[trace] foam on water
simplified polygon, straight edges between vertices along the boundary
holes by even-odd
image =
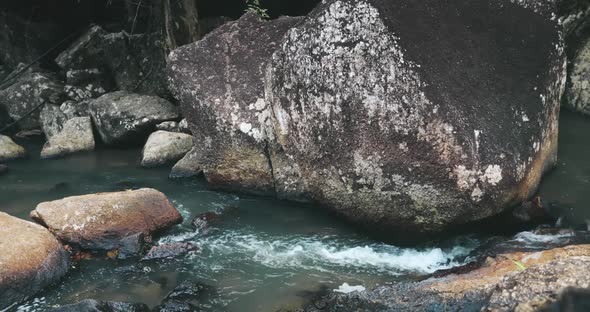
[[[536,244],[542,244],[543,246],[548,243],[561,243],[574,236],[574,233],[569,231],[553,234],[539,234],[532,232],[527,231],[518,233],[514,236],[513,240],[522,243],[535,245]]]
[[[321,271],[336,271],[345,270],[355,272],[378,272],[396,275],[409,272],[416,273],[431,273],[440,269],[445,269],[462,264],[467,256],[477,246],[476,242],[447,249],[437,248],[426,248],[420,249],[404,248],[378,243],[367,244],[358,240],[350,239],[344,239],[334,236],[308,236],[274,237],[259,233],[253,234],[242,233],[237,231],[227,231],[221,234],[203,238],[202,247],[218,257],[223,256],[250,260],[271,268],[288,268]]]

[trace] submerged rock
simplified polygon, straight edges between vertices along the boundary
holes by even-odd
[[[52,158],[74,153],[94,150],[95,146],[95,142],[93,133],[92,124],[90,117],[75,117],[65,122],[62,128],[59,132],[48,138],[47,142],[44,146],[41,152],[41,158]]]
[[[109,301],[99,301],[92,299],[87,299],[80,302],[74,304],[64,305],[60,307],[49,310],[55,312],[149,312],[150,310],[148,306],[144,304],[138,303],[113,302]]]
[[[46,229],[39,225],[16,218],[0,211],[0,309],[4,309],[33,295],[45,287],[56,282],[66,274],[69,268],[68,255],[56,238]]]
[[[64,98],[63,87],[62,83],[57,77],[52,74],[33,70],[27,70],[8,87],[0,91],[0,105],[5,107],[12,119],[17,120],[23,118],[19,123],[20,128],[26,130],[35,129],[40,127],[39,115],[41,106],[50,104],[57,105],[61,104]]]
[[[26,157],[27,153],[25,149],[19,145],[14,142],[10,137],[6,136],[0,134],[0,161],[4,161],[17,159]]]
[[[0,175],[2,175],[8,172],[9,171],[9,167],[3,164],[0,164]]]
[[[114,144],[123,143],[136,140],[141,140],[154,129],[156,125],[162,122],[179,118],[180,116],[176,107],[168,101],[159,97],[136,94],[123,91],[118,91],[104,95],[97,99],[90,102],[89,109],[91,116],[103,142],[107,144]]]
[[[202,142],[203,170],[211,188],[275,194],[282,198],[317,202],[353,222],[391,233],[432,233],[495,215],[529,198],[535,191],[543,174],[554,165],[556,160],[559,106],[565,83],[565,55],[558,22],[545,15],[507,1],[443,1],[331,0],[322,2],[304,21],[286,19],[264,23],[247,14],[236,22],[223,25],[202,40],[174,51],[170,55],[169,72],[172,92],[181,103],[197,141]]]
[[[572,62],[572,68],[569,75],[569,87],[567,90],[567,101],[565,102],[569,108],[587,115],[590,115],[590,38],[587,38],[581,46]]]
[[[185,156],[174,165],[170,173],[169,178],[186,178],[200,175],[202,172],[200,153],[201,149],[193,147]]]
[[[193,145],[193,137],[187,134],[181,133],[163,131],[159,130],[151,134],[148,139],[142,152],[142,158],[141,165],[144,167],[152,167],[159,166],[178,161],[190,151]]]
[[[163,193],[153,189],[139,189],[139,190],[68,197],[63,199],[39,204],[31,214],[31,218],[45,226],[62,241],[83,250],[112,251],[126,246],[129,239],[141,235],[149,235],[172,226],[181,222],[183,218]]]
[[[219,27],[203,39],[195,43],[181,47],[170,54],[169,71],[171,91],[175,97],[180,100],[194,134],[196,142],[201,142],[196,148],[202,157],[205,175],[211,187],[229,189],[244,189],[254,193],[269,194],[274,193],[272,172],[266,151],[264,127],[269,117],[264,98],[264,78],[267,63],[287,31],[302,19],[300,18],[281,18],[270,21],[262,21],[258,15],[250,13],[245,15],[237,21],[227,23]]]
[[[494,258],[490,258],[479,268],[465,274],[453,274],[437,278],[432,278],[419,282],[403,282],[388,286],[382,286],[370,291],[352,293],[343,295],[335,293],[327,295],[300,310],[303,311],[355,311],[362,310],[391,311],[513,311],[533,311],[542,306],[556,301],[560,293],[570,287],[590,288],[589,269],[590,271],[590,245],[576,245],[544,251],[524,253],[520,252],[498,255]]]
[[[165,259],[172,259],[186,254],[191,252],[198,251],[199,247],[193,244],[181,242],[182,243],[169,243],[153,246],[148,252],[141,260],[142,261],[154,260]]]

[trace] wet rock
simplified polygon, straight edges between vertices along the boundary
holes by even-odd
[[[193,147],[185,156],[174,165],[170,173],[169,178],[186,178],[201,175],[202,171],[200,155],[199,153],[200,149]]]
[[[189,243],[167,243],[162,245],[153,246],[148,252],[141,260],[142,261],[154,260],[165,259],[173,259],[191,252],[199,251],[199,247],[193,244]]]
[[[179,118],[180,116],[175,106],[167,100],[154,96],[149,96],[125,92],[126,91],[119,91],[110,93],[90,102],[89,109],[93,121],[103,142],[107,144],[115,144],[141,140],[154,129],[156,125],[162,122]]]
[[[150,135],[142,152],[142,158],[141,165],[144,167],[155,167],[178,161],[190,151],[193,145],[193,137],[187,134],[163,131],[156,131]]]
[[[523,307],[535,304],[537,298],[543,304],[554,302],[560,292],[568,287],[588,287],[589,280],[587,274],[590,267],[586,264],[590,259],[590,245],[578,245],[537,252],[518,252],[498,255],[494,258],[489,258],[478,268],[469,272],[428,279],[420,282],[404,282],[389,286],[382,286],[370,291],[350,293],[345,295],[331,294],[323,297],[305,307],[301,311],[356,311],[360,309],[407,311],[508,311],[517,306]],[[525,309],[521,310],[516,311],[530,311]]]
[[[572,62],[571,69],[569,75],[569,86],[566,93],[567,97],[566,105],[570,108],[574,110],[585,114],[590,115],[590,37],[586,39],[577,52]]]
[[[0,295],[0,309],[4,309],[33,295],[45,287],[56,282],[66,274],[69,268],[68,255],[61,245],[48,230],[39,225],[16,218],[0,211]]]
[[[264,97],[264,78],[267,63],[287,31],[302,19],[300,18],[281,18],[270,21],[263,21],[255,14],[246,14],[237,21],[222,25],[200,41],[181,47],[171,53],[168,67],[171,92],[181,102],[188,121],[194,133],[196,142],[203,142],[196,147],[203,160],[203,168],[210,187],[234,190],[245,190],[253,193],[270,194],[274,192],[271,167],[267,158],[264,127],[269,120],[268,111],[264,111],[266,104]],[[198,74],[194,69],[199,68]]]
[[[116,253],[116,258],[121,259],[125,259],[132,258],[144,253],[145,250],[151,245],[152,241],[152,236],[142,233],[138,233],[121,239],[119,246]]]
[[[169,301],[190,302],[198,302],[204,299],[209,296],[214,292],[214,288],[208,285],[198,282],[187,280],[185,280],[177,286],[165,297],[164,301]]]
[[[67,305],[52,309],[49,311],[56,312],[149,312],[150,310],[148,306],[144,304],[138,303],[113,302],[109,301],[99,301],[92,299],[87,299],[78,303]]]
[[[155,311],[160,312],[186,312],[199,311],[199,309],[193,305],[189,303],[176,301],[166,301],[166,302],[159,306],[154,309]]]
[[[16,78],[15,82],[6,88],[0,91],[0,105],[4,106],[12,119],[18,120],[26,116],[28,117],[23,119],[19,123],[20,128],[26,130],[35,129],[40,127],[39,114],[41,106],[39,105],[48,104],[59,105],[64,99],[63,86],[60,80],[54,74],[32,70],[27,70],[20,76]],[[27,116],[32,111],[34,112]]]
[[[27,153],[25,149],[17,144],[8,136],[0,135],[0,161],[4,161],[17,159],[26,157]]]
[[[49,137],[41,152],[41,158],[53,158],[79,152],[94,150],[95,146],[92,124],[90,117],[75,117],[65,122],[59,132]]]
[[[238,21],[221,26],[199,42],[173,51],[170,56],[169,72],[172,92],[181,103],[197,142],[203,142],[203,170],[211,188],[274,194],[281,198],[316,202],[355,223],[392,234],[429,234],[496,215],[530,198],[534,193],[542,176],[556,161],[559,106],[565,83],[565,55],[558,22],[545,15],[516,5],[507,0],[442,2],[438,1],[330,0],[321,4],[302,22],[294,24],[287,20],[262,23],[247,15]],[[535,26],[523,30],[522,23]]]
[[[115,89],[152,95],[167,96],[164,77],[165,67],[165,56],[162,43],[157,35],[148,34],[132,35],[125,32],[109,33],[98,26],[94,26],[56,58],[56,63],[65,71],[68,78],[68,83],[74,93],[73,99],[94,97],[101,94]],[[77,90],[81,91],[81,97],[77,94]]]
[[[139,189],[139,190],[68,197],[63,199],[39,204],[30,216],[37,222],[45,226],[62,241],[77,248],[84,250],[110,251],[119,249],[128,243],[127,238],[133,239],[137,234],[149,235],[172,226],[181,222],[183,218],[163,193],[153,189]]]
[[[9,167],[3,164],[0,164],[0,176],[8,172],[9,171]]]

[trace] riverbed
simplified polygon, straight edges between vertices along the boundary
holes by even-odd
[[[182,224],[162,234],[156,242],[191,242],[200,246],[200,251],[170,260],[146,262],[100,259],[77,262],[66,278],[18,307],[17,311],[43,311],[53,306],[77,302],[88,298],[113,301],[142,302],[154,308],[176,285],[187,279],[209,285],[214,290],[198,304],[206,311],[273,311],[297,307],[321,291],[332,291],[344,283],[370,288],[387,283],[417,279],[439,270],[461,265],[476,257],[480,246],[492,240],[540,249],[552,244],[565,245],[571,237],[567,234],[541,235],[525,232],[505,237],[494,237],[480,233],[469,233],[408,247],[401,247],[381,242],[336,219],[317,206],[280,201],[275,199],[209,191],[203,177],[177,180],[168,179],[169,168],[144,169],[139,166],[140,149],[99,149],[95,152],[54,160],[40,160],[38,156],[42,142],[37,139],[18,142],[25,145],[32,155],[29,159],[9,163],[11,171],[0,178],[0,210],[25,219],[38,203],[74,195],[149,187],[164,191],[184,217]],[[560,156],[558,167],[546,177],[539,191],[544,200],[555,202],[573,220],[590,219],[590,191],[590,164],[587,160],[590,151],[585,139],[590,130],[590,119],[563,111],[560,122]],[[191,225],[191,220],[202,213],[232,211],[209,231],[195,230]]]

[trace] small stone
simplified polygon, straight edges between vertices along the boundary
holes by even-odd
[[[187,178],[197,176],[202,173],[202,169],[200,155],[200,149],[193,147],[185,156],[174,165],[170,173],[169,178]]]
[[[95,146],[95,142],[93,132],[92,125],[90,117],[75,117],[65,122],[62,129],[59,132],[48,138],[48,142],[44,146],[41,152],[41,158],[52,158],[74,153],[94,150]]]
[[[189,243],[169,243],[163,244],[157,246],[153,246],[145,256],[140,260],[143,261],[164,259],[172,259],[186,254],[192,252],[198,251],[199,247],[193,244]]]

